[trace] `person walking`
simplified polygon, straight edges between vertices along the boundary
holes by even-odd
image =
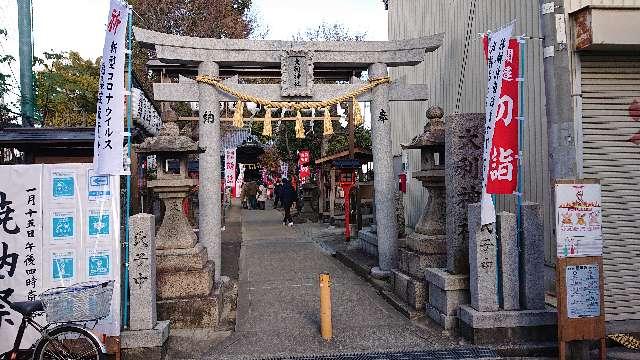
[[[283,225],[293,226],[293,220],[291,216],[291,207],[296,199],[297,198],[296,193],[289,180],[285,178],[283,182],[281,193],[281,202],[285,213],[283,221]]]
[[[257,210],[257,195],[258,189],[257,185],[255,181],[251,181],[247,183],[247,186],[245,191],[249,202],[249,208],[253,210]]]
[[[261,181],[259,182],[258,183],[258,192],[257,196],[258,208],[260,210],[265,210],[266,206],[267,194],[267,188]]]
[[[274,191],[274,209],[276,209],[280,206],[282,206],[282,200],[281,202],[282,196],[282,190],[283,186],[282,182],[279,178],[275,184]]]

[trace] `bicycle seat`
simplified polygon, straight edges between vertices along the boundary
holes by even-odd
[[[44,311],[43,305],[41,301],[26,301],[22,302],[13,302],[13,308],[20,313],[25,316],[29,316],[36,312]]]

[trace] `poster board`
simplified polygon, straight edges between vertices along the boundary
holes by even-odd
[[[100,322],[93,330],[108,335],[120,335],[120,201],[119,176],[98,176],[93,172],[91,164],[53,164],[49,165],[20,165],[0,166],[0,197],[5,196],[4,207],[14,208],[7,229],[13,231],[15,225],[21,229],[15,234],[9,234],[0,226],[0,256],[3,256],[3,248],[6,243],[7,255],[16,254],[15,268],[9,277],[12,266],[0,267],[0,291],[12,301],[35,300],[40,293],[50,288],[69,285],[81,282],[115,280],[110,316]],[[0,310],[0,339],[14,339],[21,317],[5,308]],[[35,331],[28,330],[21,347],[28,347],[31,342],[39,337]],[[13,341],[0,341],[0,353],[10,350]],[[44,323],[44,316],[37,320]],[[13,324],[8,323],[5,319],[11,319]]]
[[[594,179],[583,179],[581,180],[557,180],[555,187],[556,211],[556,234],[557,246],[556,277],[558,308],[558,323],[559,359],[565,359],[567,342],[579,340],[600,340],[600,359],[606,358],[605,338],[604,281],[602,253],[602,232],[600,186],[599,181]]]

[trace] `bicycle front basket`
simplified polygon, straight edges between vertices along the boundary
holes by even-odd
[[[40,297],[44,307],[48,323],[93,321],[109,316],[114,284],[113,280],[105,282],[86,282],[72,285],[68,287],[62,287],[50,289],[41,294]]]

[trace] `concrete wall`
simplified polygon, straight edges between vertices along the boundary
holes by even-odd
[[[565,0],[565,6],[568,12],[572,12],[577,10],[586,6],[618,7],[623,8],[627,8],[640,7],[640,0]]]
[[[393,120],[393,155],[401,154],[400,144],[409,142],[411,138],[422,131],[426,118],[424,114],[428,107],[434,105],[442,106],[446,113],[459,112],[484,112],[484,100],[486,88],[486,71],[481,43],[478,33],[497,28],[513,19],[517,20],[515,33],[539,38],[539,0],[389,0],[389,39],[402,39],[446,32],[444,45],[434,53],[428,55],[426,62],[413,68],[396,68],[391,70],[392,78],[406,77],[408,83],[429,83],[431,96],[426,104],[395,102],[390,106]],[[524,129],[524,195],[527,200],[550,205],[550,189],[548,177],[547,140],[541,42],[535,39],[527,41],[526,58],[525,122]],[[410,179],[405,202],[407,225],[412,228],[419,218],[427,195],[418,181]],[[545,252],[548,263],[552,263],[555,255],[555,245],[551,242],[552,208],[545,205],[544,219],[546,232]],[[420,162],[418,151],[409,151],[409,172],[419,170]],[[498,204],[501,209],[515,210],[515,196],[499,198]]]

